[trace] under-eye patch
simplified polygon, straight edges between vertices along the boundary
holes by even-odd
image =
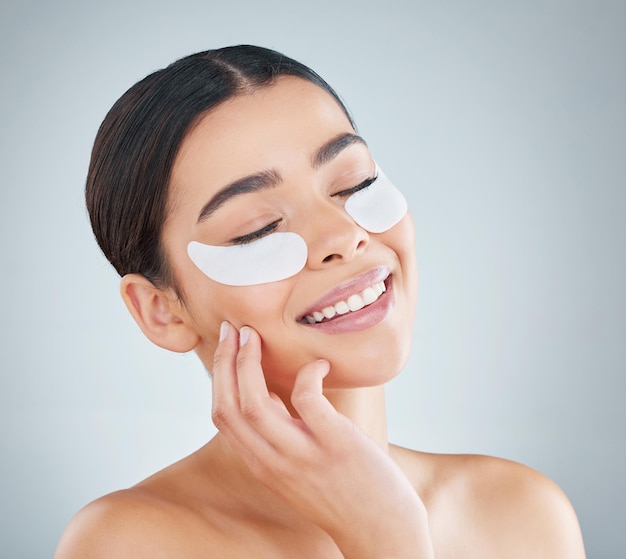
[[[279,281],[291,277],[303,269],[307,259],[307,245],[300,235],[290,232],[276,232],[246,244],[226,246],[212,246],[193,241],[188,244],[187,251],[190,258],[203,273],[216,282],[234,286],[248,286]]]
[[[351,195],[345,202],[345,210],[362,228],[372,233],[379,233],[389,230],[403,218],[408,209],[406,200],[402,194],[383,173],[377,165],[377,178],[371,185]]]

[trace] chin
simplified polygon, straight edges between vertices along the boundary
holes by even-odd
[[[330,373],[325,380],[324,385],[329,388],[352,388],[378,386],[386,383],[396,377],[402,370],[408,359],[410,351],[410,336],[384,336],[376,343],[361,344],[353,345],[347,355],[339,356],[325,356],[329,361],[331,365]]]

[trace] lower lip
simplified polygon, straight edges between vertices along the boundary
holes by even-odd
[[[306,327],[310,327],[325,333],[334,334],[356,332],[368,329],[373,327],[385,320],[393,308],[394,304],[393,284],[390,278],[386,283],[386,291],[373,303],[357,311],[349,312],[343,315],[338,316],[328,321],[312,324],[305,324]]]

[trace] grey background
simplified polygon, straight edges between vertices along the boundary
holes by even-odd
[[[147,73],[193,51],[243,42],[273,47],[314,67],[344,96],[379,163],[408,197],[417,227],[420,292],[413,353],[405,372],[388,387],[390,440],[426,451],[488,453],[524,462],[552,477],[568,494],[579,514],[589,558],[624,558],[626,412],[623,405],[625,358],[624,176],[626,156],[626,3],[622,1],[437,2],[295,1],[172,1],[45,2],[8,0],[0,8],[0,158],[0,291],[2,295],[0,421],[0,557],[50,557],[62,530],[74,512],[97,496],[133,483],[201,446],[214,431],[210,421],[210,384],[195,355],[171,355],[148,344],[125,311],[117,292],[118,279],[93,242],[83,206],[82,192],[91,143],[104,114],[122,92]]]

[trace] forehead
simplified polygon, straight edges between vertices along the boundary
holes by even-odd
[[[218,186],[264,169],[287,169],[291,166],[310,165],[311,154],[331,138],[343,132],[352,132],[353,128],[336,100],[323,89],[303,79],[289,76],[281,76],[275,83],[236,96],[221,104],[201,118],[182,143],[172,174],[172,186],[177,189],[196,180],[201,176],[206,187],[206,180]]]

